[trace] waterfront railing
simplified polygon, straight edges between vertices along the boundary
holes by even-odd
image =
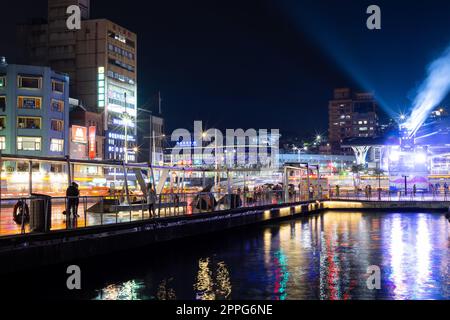
[[[320,195],[311,196],[294,192],[286,193],[282,190],[271,190],[264,192],[253,191],[232,193],[207,192],[203,193],[164,193],[157,196],[154,205],[148,205],[146,197],[137,195],[128,197],[110,196],[51,197],[37,194],[29,197],[19,197],[0,200],[0,236],[7,236],[34,233],[45,233],[59,230],[76,229],[131,222],[165,218],[187,216],[195,214],[205,214],[233,209],[257,207],[292,203],[309,200],[318,199]]]
[[[376,190],[372,191],[350,190],[335,190],[331,189],[312,193],[279,190],[259,191],[245,191],[229,193],[214,192],[194,193],[183,192],[177,193],[165,193],[157,195],[155,203],[151,206],[147,202],[147,198],[141,195],[134,195],[129,197],[117,196],[52,197],[36,194],[32,196],[3,199],[0,200],[0,237],[33,233],[47,233],[60,230],[68,230],[165,218],[188,216],[195,214],[205,214],[240,208],[250,208],[297,203],[305,201],[332,199],[330,200],[383,201],[449,201],[449,194],[446,190],[433,192],[421,191],[402,191]]]

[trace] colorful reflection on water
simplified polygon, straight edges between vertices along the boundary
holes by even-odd
[[[450,299],[450,225],[442,214],[390,214],[330,212],[323,214],[230,232],[205,235],[198,238],[134,250],[120,255],[116,254],[80,263],[83,280],[81,292],[68,292],[65,287],[66,270],[61,267],[45,269],[45,273],[36,278],[33,273],[20,284],[17,279],[11,280],[11,288],[27,287],[28,292],[36,288],[38,295],[54,298],[117,300],[132,300],[143,299],[166,300],[182,299],[187,300],[265,299],[272,300],[315,299],[345,300],[350,299]],[[370,290],[367,285],[369,266],[379,266],[381,270],[381,290]],[[8,288],[7,280],[0,280],[1,287]],[[43,294],[42,287],[48,288]]]
[[[269,299],[273,300],[296,299],[326,299],[335,300],[358,299],[450,299],[450,255],[449,224],[442,214],[412,214],[330,213],[297,220],[256,227],[245,231],[224,235],[208,236],[206,242],[192,241],[180,248],[160,257],[157,262],[148,262],[148,272],[143,265],[139,269],[145,277],[133,277],[134,266],[127,270],[129,280],[96,290],[98,299],[134,298],[155,299]],[[370,290],[367,285],[368,267],[374,265],[381,267],[381,290]]]

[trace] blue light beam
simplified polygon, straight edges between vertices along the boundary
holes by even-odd
[[[442,55],[430,64],[427,71],[427,77],[420,86],[415,97],[411,114],[409,118],[405,121],[404,125],[408,130],[411,139],[425,121],[431,111],[441,103],[450,91],[450,47],[449,45]]]

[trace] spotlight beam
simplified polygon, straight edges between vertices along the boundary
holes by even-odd
[[[442,55],[429,65],[427,72],[427,77],[419,88],[413,103],[413,109],[409,118],[405,121],[404,125],[408,130],[409,138],[412,138],[425,121],[428,116],[434,108],[438,106],[446,97],[450,90],[450,47],[449,45]]]

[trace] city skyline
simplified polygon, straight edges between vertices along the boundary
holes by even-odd
[[[228,128],[273,127],[295,133],[303,137],[327,130],[326,109],[335,87],[351,87],[361,91],[373,91],[381,109],[393,117],[393,112],[406,112],[408,104],[412,102],[414,89],[424,77],[426,67],[449,42],[435,31],[426,37],[421,29],[433,30],[444,27],[447,22],[438,18],[442,8],[437,11],[436,6],[411,4],[405,12],[397,10],[402,3],[392,4],[382,1],[378,4],[383,8],[383,30],[369,31],[365,26],[365,1],[353,2],[349,12],[345,12],[335,4],[325,1],[320,5],[301,0],[297,5],[283,0],[278,6],[268,1],[259,2],[249,1],[244,4],[229,2],[214,5],[200,2],[197,10],[180,2],[152,3],[147,7],[139,2],[119,10],[105,1],[97,0],[91,4],[91,17],[110,19],[138,34],[138,59],[139,63],[138,96],[139,107],[149,108],[157,91],[162,92],[164,116],[169,120],[166,125],[169,132],[201,118],[209,127]],[[33,17],[45,18],[46,1],[33,1],[22,10],[22,15],[13,15],[0,23],[11,26]],[[15,40],[8,34],[5,48],[0,49],[13,64],[16,53],[9,48]],[[414,63],[408,58],[407,49],[415,45]],[[402,37],[404,48],[398,48],[394,37]],[[299,116],[306,120],[300,127],[295,121]],[[320,28],[316,23],[324,17],[328,17]],[[389,54],[383,48],[395,48],[395,54]],[[336,22],[340,26],[332,29]],[[285,14],[290,7],[290,15]],[[417,21],[412,26],[410,20]]]
[[[0,28],[7,31],[0,41],[0,271],[1,300],[31,297],[22,304],[38,301],[39,308],[27,307],[34,313],[54,313],[40,304],[42,300],[146,300],[154,314],[215,318],[280,315],[286,300],[403,300],[449,300],[450,195],[450,79],[450,18],[450,3],[437,0],[428,2],[345,0],[244,0],[192,1],[23,0],[8,3]]]

